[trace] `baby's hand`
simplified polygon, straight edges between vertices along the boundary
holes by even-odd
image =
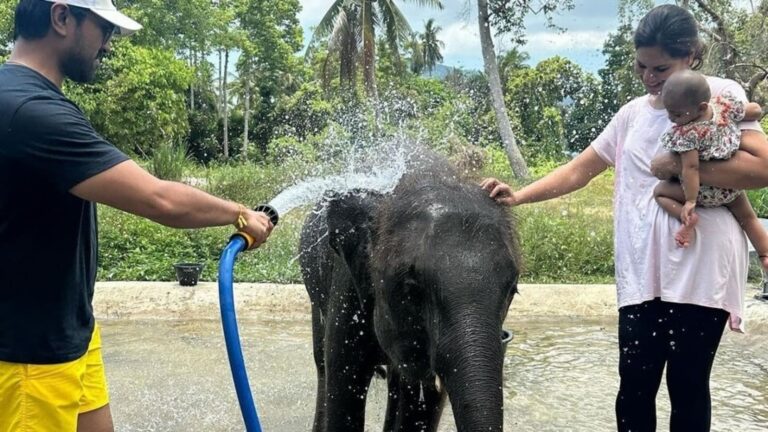
[[[693,222],[692,218],[695,213],[694,212],[696,205],[696,201],[686,201],[682,208],[680,217],[683,224],[687,226]]]

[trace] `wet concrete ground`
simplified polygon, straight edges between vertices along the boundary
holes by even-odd
[[[214,319],[195,319],[218,314],[218,306],[199,300],[207,295],[164,285],[148,294],[131,293],[125,301],[115,299],[118,286],[102,287],[97,292],[97,316],[101,317],[105,359],[117,431],[243,431],[242,423],[228,365],[220,322]],[[516,333],[505,358],[505,431],[614,431],[613,403],[618,384],[617,365],[616,319],[611,313],[611,287],[581,288],[582,297],[575,300],[566,289],[522,289],[523,297],[514,301],[506,326]],[[311,430],[315,395],[315,373],[311,353],[311,330],[306,308],[291,297],[302,293],[294,288],[274,287],[278,291],[241,294],[241,333],[253,392],[265,431],[294,432]],[[751,331],[746,335],[726,333],[714,367],[712,381],[713,431],[764,431],[768,423],[768,321],[762,318],[768,311],[768,304],[750,301]],[[369,399],[366,430],[381,431],[387,390],[383,380],[374,380]],[[173,303],[175,312],[154,311],[155,319],[148,319],[136,304],[153,299]],[[664,430],[669,411],[668,399],[663,384],[659,398],[659,430]],[[455,431],[451,411],[446,409],[440,428],[441,432]],[[552,293],[569,293],[557,300]],[[112,319],[106,311],[105,304],[110,304]]]

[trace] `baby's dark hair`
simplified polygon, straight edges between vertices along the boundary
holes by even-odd
[[[694,105],[709,101],[711,97],[711,93],[709,85],[705,77],[700,73],[690,70],[682,70],[671,74],[664,84],[662,92],[662,100],[665,106],[674,101],[683,101],[687,104]]]

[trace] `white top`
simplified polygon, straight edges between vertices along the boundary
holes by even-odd
[[[689,248],[678,248],[674,240],[674,234],[680,227],[680,222],[660,208],[653,196],[653,190],[658,181],[650,172],[650,163],[654,156],[664,151],[660,139],[661,135],[673,125],[664,109],[653,109],[647,95],[625,104],[591,146],[603,160],[616,168],[614,195],[614,242],[618,306],[634,305],[660,297],[663,301],[693,304],[726,310],[731,314],[730,329],[743,331],[742,311],[748,263],[747,242],[742,229],[726,207],[696,208],[699,219],[695,229],[695,237]],[[707,76],[713,98],[728,90],[741,100],[746,101],[745,91],[734,81]],[[741,122],[740,129],[762,130],[757,122]]]

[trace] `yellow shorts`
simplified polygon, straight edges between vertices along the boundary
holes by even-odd
[[[61,364],[41,365],[0,362],[0,432],[76,432],[78,414],[101,408],[109,403],[108,393],[101,351],[101,340],[98,326],[96,326],[86,354],[77,360]]]

